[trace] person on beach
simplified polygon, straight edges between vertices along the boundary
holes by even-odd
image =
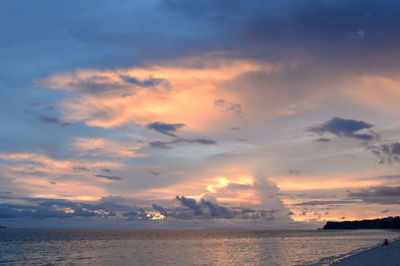
[[[384,239],[383,246],[388,246],[389,244],[387,239]]]

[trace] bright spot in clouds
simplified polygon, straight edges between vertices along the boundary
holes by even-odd
[[[0,27],[2,31],[0,85],[0,224],[11,221],[18,226],[41,225],[40,221],[63,219],[65,225],[81,223],[87,227],[125,225],[130,228],[252,227],[264,228],[316,228],[328,220],[379,218],[399,213],[400,163],[400,85],[398,73],[400,59],[398,35],[400,19],[392,10],[400,10],[400,4],[396,2],[362,4],[351,0],[342,5],[331,2],[286,1],[282,2],[237,0],[231,5],[219,0],[204,0],[201,4],[160,0],[113,4],[99,0],[94,9],[79,1],[62,1],[57,9],[46,3],[29,6],[29,23],[21,14],[21,3],[6,0],[3,8],[9,13]]]

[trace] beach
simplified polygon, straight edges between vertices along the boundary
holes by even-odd
[[[352,266],[357,265],[370,266],[368,265],[375,266],[383,266],[400,265],[400,239],[395,240],[397,241],[390,242],[388,246],[378,246],[348,257],[334,264],[336,266]]]

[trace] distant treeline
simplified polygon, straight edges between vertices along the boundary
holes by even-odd
[[[389,217],[380,219],[368,220],[354,221],[332,222],[327,222],[327,223],[323,228],[323,230],[334,229],[400,229],[400,216],[395,216],[397,217]]]

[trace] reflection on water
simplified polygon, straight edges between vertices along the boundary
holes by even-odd
[[[400,236],[399,231],[374,230],[376,231],[360,230],[336,231],[222,231],[192,230],[187,231],[161,230],[141,231],[127,230],[46,230],[6,229],[0,231],[0,265],[30,265],[34,264],[63,265],[303,265],[319,261],[323,258],[334,256],[379,243],[385,238],[392,239]]]

